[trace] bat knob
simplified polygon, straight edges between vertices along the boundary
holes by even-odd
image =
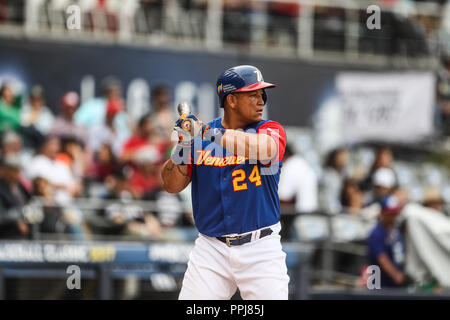
[[[178,104],[177,109],[178,113],[180,116],[184,114],[190,114],[191,112],[191,106],[186,102],[182,102]]]

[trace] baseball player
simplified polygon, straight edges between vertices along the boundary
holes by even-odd
[[[261,72],[255,66],[243,65],[228,69],[217,79],[217,89],[220,105],[225,115],[205,124],[192,115],[183,114],[176,123],[175,130],[178,134],[178,144],[165,164],[162,173],[164,188],[173,194],[181,191],[192,182],[192,200],[195,224],[200,232],[190,256],[179,299],[230,299],[239,287],[242,299],[288,299],[288,288],[289,278],[286,265],[286,255],[282,250],[280,239],[280,207],[277,189],[286,141],[285,131],[279,123],[262,119],[263,108],[267,100],[266,89],[276,85],[264,82]]]

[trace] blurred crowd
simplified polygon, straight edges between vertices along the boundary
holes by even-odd
[[[40,85],[33,86],[27,96],[15,95],[9,83],[2,83],[0,90],[0,143],[1,147],[0,166],[0,238],[29,238],[33,235],[30,225],[37,221],[41,233],[63,233],[74,239],[84,239],[91,233],[118,235],[133,235],[152,238],[158,238],[164,228],[177,225],[192,224],[180,195],[167,194],[162,188],[160,169],[171,148],[170,135],[176,118],[173,113],[170,88],[164,85],[155,85],[151,93],[151,112],[143,115],[135,124],[125,111],[120,80],[108,76],[103,82],[103,95],[80,103],[78,92],[70,91],[62,94],[56,115],[46,104],[45,91]],[[87,210],[83,207],[83,198],[94,198],[106,200],[105,205]],[[138,205],[131,200],[150,200],[157,204],[152,207]],[[101,223],[91,223],[86,217],[86,211],[91,211],[90,216],[96,216]],[[40,200],[39,205],[33,205],[33,199]]]
[[[358,260],[357,255],[350,258],[348,254],[328,251],[326,255],[333,255],[336,259],[330,268],[351,274],[356,272],[355,267],[360,266],[360,277],[357,282],[359,287],[366,288],[373,265],[380,267],[382,288],[418,286],[422,289],[429,286],[429,290],[441,290],[440,282],[432,277],[420,284],[407,273],[406,264],[408,257],[408,240],[421,241],[422,234],[407,234],[407,221],[411,214],[412,206],[421,215],[427,230],[434,224],[441,226],[442,235],[446,234],[444,230],[450,230],[450,172],[441,166],[414,163],[415,155],[406,160],[395,158],[395,147],[380,144],[355,147],[340,147],[330,151],[325,157],[319,171],[307,159],[304,154],[293,152],[293,146],[287,145],[279,185],[279,195],[286,214],[293,210],[304,214],[295,217],[290,230],[290,237],[308,242],[319,243],[333,239],[334,243],[353,243],[364,247],[366,261]],[[435,250],[436,243],[427,243],[422,250]],[[437,256],[433,262],[440,260]]]
[[[29,31],[50,27],[52,29],[65,26],[66,13],[65,8],[72,4],[79,5],[82,15],[82,29],[93,33],[104,32],[131,39],[135,35],[169,35],[194,39],[203,39],[207,35],[208,11],[209,0],[129,0],[124,3],[119,0],[45,0],[28,2],[24,0],[0,0],[0,23],[26,24]],[[382,7],[381,16],[382,28],[378,30],[371,30],[366,27],[368,15],[365,8],[359,8],[349,22],[359,24],[357,46],[359,52],[420,57],[436,54],[441,48],[441,42],[449,40],[450,28],[448,22],[450,18],[450,3],[446,0],[379,0],[372,3]],[[221,34],[224,42],[245,45],[255,42],[269,46],[294,48],[298,46],[299,30],[298,18],[303,14],[303,7],[297,1],[270,1],[254,0],[250,1],[224,0],[222,4]],[[313,21],[313,48],[321,50],[344,51],[348,43],[349,34],[345,1],[337,2],[329,5],[315,5],[311,17],[305,18]],[[435,6],[421,10],[417,10],[430,3]]]
[[[306,213],[323,212],[329,214],[348,214],[361,217],[366,214],[370,217],[376,216],[377,212],[371,214],[370,209],[373,204],[379,205],[386,196],[395,194],[403,204],[409,201],[417,202],[426,207],[434,209],[449,217],[450,213],[446,211],[446,199],[443,194],[450,187],[449,174],[444,168],[434,167],[427,173],[419,172],[417,165],[406,167],[404,161],[395,162],[393,149],[387,145],[381,145],[364,148],[366,160],[356,161],[352,160],[358,151],[345,147],[333,149],[327,154],[319,173],[303,156],[294,152],[292,146],[287,145],[282,172],[280,179],[279,194],[282,203],[294,205],[297,212]],[[413,177],[414,173],[420,177]],[[367,161],[367,156],[372,159]],[[416,187],[420,188],[418,193]]]

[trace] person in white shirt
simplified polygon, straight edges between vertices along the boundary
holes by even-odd
[[[21,109],[21,125],[25,127],[32,126],[37,130],[43,135],[47,135],[50,131],[53,125],[55,118],[53,114],[50,110],[45,104],[45,100],[44,93],[42,87],[37,85],[32,88],[29,97],[28,103],[24,104]]]
[[[279,182],[278,191],[280,201],[289,201],[295,198],[295,210],[298,212],[312,212],[317,210],[318,206],[318,179],[316,174],[312,167],[299,154],[293,154],[291,147],[287,144]]]
[[[61,204],[66,204],[70,202],[77,190],[77,181],[68,167],[60,162],[54,160],[60,150],[60,140],[56,137],[49,137],[41,146],[37,155],[32,158],[25,168],[25,173],[30,180],[40,177],[47,179],[55,189],[55,200]]]
[[[342,207],[340,200],[340,195],[344,180],[348,177],[348,153],[347,149],[343,147],[339,147],[329,152],[325,160],[324,169],[320,178],[319,191],[319,206],[325,211],[330,214],[336,214],[342,211]]]
[[[92,151],[96,152],[100,149],[102,145],[106,144],[111,146],[113,151],[116,156],[119,156],[125,142],[129,137],[129,136],[122,131],[118,130],[115,123],[115,119],[118,114],[124,110],[124,106],[122,100],[108,100],[107,102],[105,118],[103,122],[94,125],[90,128],[89,135],[90,137],[89,142],[89,146]]]

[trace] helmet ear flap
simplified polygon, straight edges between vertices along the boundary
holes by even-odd
[[[267,101],[267,96],[266,91],[264,88],[262,91],[262,98],[264,102],[265,105]]]

